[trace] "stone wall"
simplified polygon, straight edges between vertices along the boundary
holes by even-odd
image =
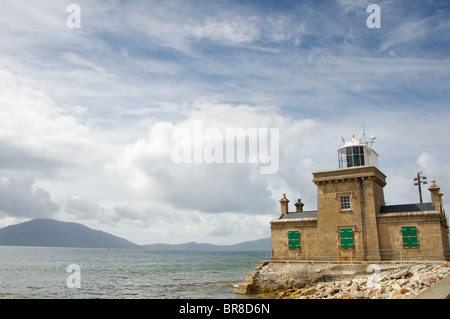
[[[271,239],[272,259],[304,259],[307,257],[311,257],[313,255],[307,256],[308,252],[313,252],[316,250],[317,228],[317,218],[305,218],[303,219],[284,220],[280,221],[276,220],[271,222]],[[287,232],[292,230],[300,231],[300,249],[289,249],[288,246]]]
[[[432,257],[434,259],[445,259],[444,252],[448,247],[444,246],[445,235],[447,231],[444,225],[441,221],[441,214],[435,210],[428,212],[393,213],[385,214],[379,214],[377,217],[380,236],[380,244],[382,260],[419,259],[418,256],[421,256],[421,259]],[[415,226],[417,229],[417,239],[420,244],[416,247],[407,249],[403,248],[401,226]]]

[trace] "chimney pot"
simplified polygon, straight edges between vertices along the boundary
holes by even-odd
[[[295,203],[296,208],[296,212],[303,212],[303,207],[304,205],[301,201],[301,199],[297,199],[299,200]]]
[[[435,182],[435,180],[431,180],[431,186],[427,189],[430,191],[431,195],[431,202],[435,203],[436,209],[436,210],[441,211],[442,211],[442,207],[443,205],[442,198],[443,194],[444,193],[440,192],[440,187],[437,186]]]
[[[288,205],[289,201],[286,197],[286,194],[283,194],[283,196],[281,200],[279,200],[279,201],[281,205],[281,211],[282,215],[284,213],[288,213]]]

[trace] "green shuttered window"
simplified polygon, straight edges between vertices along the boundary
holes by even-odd
[[[298,231],[288,231],[288,248],[291,249],[299,249],[300,247],[300,232]]]
[[[354,247],[353,236],[353,229],[351,228],[344,228],[339,230],[340,246],[340,248],[352,248]]]
[[[405,226],[401,228],[403,243],[403,247],[416,247],[418,246],[417,235],[417,230],[415,226]]]

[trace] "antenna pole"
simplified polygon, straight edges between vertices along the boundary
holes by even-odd
[[[414,180],[415,181],[414,185],[418,186],[420,201],[420,203],[423,203],[422,198],[421,184],[427,184],[427,180],[426,182],[427,177],[423,176],[421,176],[422,172],[418,172],[417,175],[416,179],[415,177]]]
[[[363,131],[363,136],[364,142],[366,145],[365,131],[364,121],[363,123],[362,121]]]

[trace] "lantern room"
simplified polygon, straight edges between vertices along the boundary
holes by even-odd
[[[378,168],[378,155],[371,147],[375,139],[374,135],[371,136],[371,142],[364,142],[355,138],[353,134],[351,139],[342,146],[338,151],[339,168],[345,168],[361,166],[374,166]]]

